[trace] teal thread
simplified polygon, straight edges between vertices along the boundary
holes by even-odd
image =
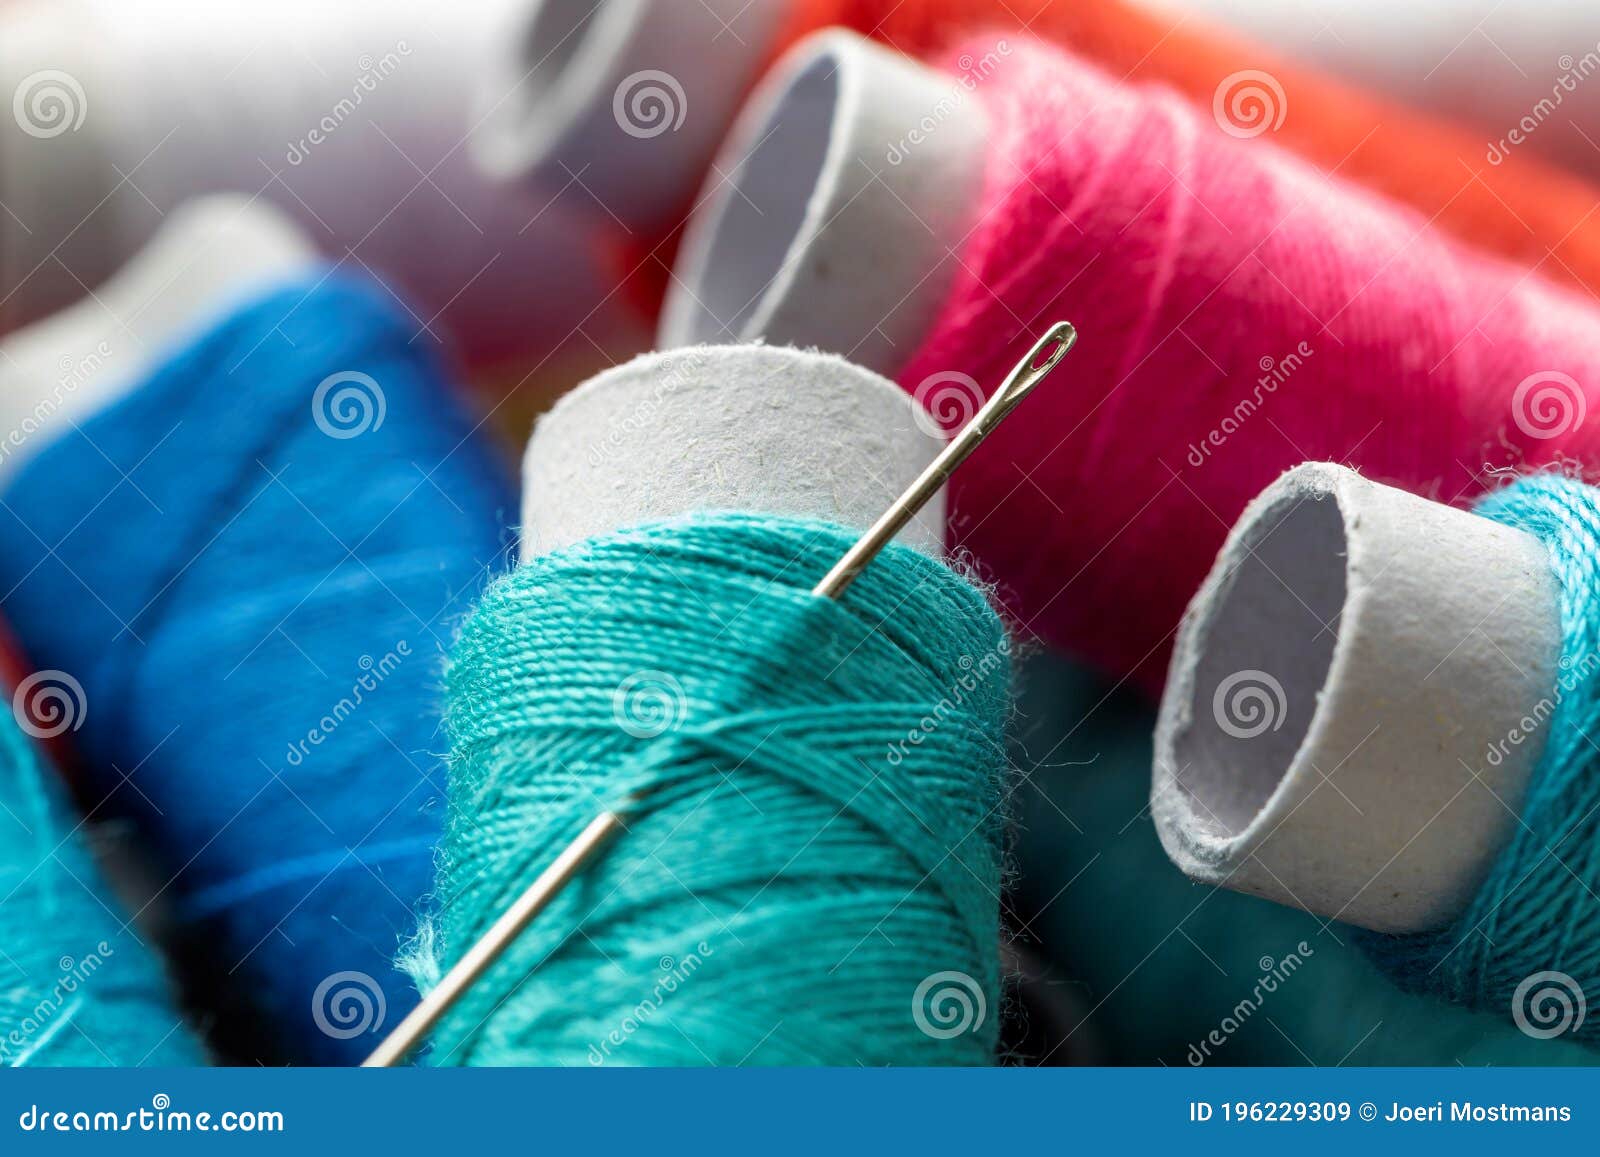
[[[998,954],[1004,743],[1011,663],[1004,630],[980,593],[940,564],[908,548],[890,546],[836,604],[808,592],[856,536],[825,523],[730,514],[696,516],[611,534],[524,566],[492,587],[463,631],[449,670],[450,808],[437,892],[442,912],[407,962],[420,981],[436,978],[599,810],[638,796],[625,833],[560,896],[438,1027],[431,1052],[433,1064],[992,1064],[1000,1023]]]
[[[1593,1042],[1600,1035],[1600,944],[1600,751],[1600,688],[1594,669],[1600,654],[1600,491],[1563,476],[1537,473],[1482,498],[1475,508],[1480,515],[1532,534],[1545,544],[1559,591],[1559,611],[1563,634],[1559,695],[1548,720],[1546,745],[1521,807],[1521,819],[1466,910],[1444,930],[1405,936],[1364,935],[1365,942],[1380,964],[1407,990],[1433,992],[1457,1003],[1513,1013],[1539,1031],[1560,1024],[1562,993],[1570,1013],[1563,1031]],[[1518,987],[1538,973],[1561,973],[1579,989],[1546,977],[1518,994]],[[1592,1007],[1577,1024],[1578,994]],[[1549,1002],[1541,1008],[1531,1004],[1543,994]]]
[[[0,722],[0,1067],[85,1066],[179,1066],[203,1064],[203,1055],[171,1002],[160,964],[99,881],[99,872],[83,841],[80,822],[69,811],[53,775],[8,713]]]

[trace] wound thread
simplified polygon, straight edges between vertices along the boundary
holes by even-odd
[[[837,602],[811,596],[810,588],[858,535],[830,524],[731,514],[691,516],[602,536],[527,564],[492,587],[464,630],[450,669],[451,807],[437,892],[442,916],[421,938],[409,964],[424,984],[452,963],[601,808],[625,807],[627,828],[555,900],[439,1025],[431,1051],[434,1064],[991,1064],[999,1031],[999,900],[1010,645],[980,593],[933,559],[892,544]]]
[[[1563,642],[1556,688],[1541,707],[1548,709],[1546,743],[1506,843],[1466,909],[1450,925],[1436,931],[1397,937],[1361,932],[1362,941],[1384,969],[1405,989],[1433,993],[1457,1003],[1509,1013],[1533,1036],[1569,1033],[1580,1040],[1600,1040],[1600,1018],[1584,1015],[1584,994],[1600,992],[1600,834],[1600,763],[1592,740],[1600,731],[1600,492],[1571,478],[1541,472],[1483,496],[1474,509],[1483,516],[1534,535],[1546,546],[1557,587]]]

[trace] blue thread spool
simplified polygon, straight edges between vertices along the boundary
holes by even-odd
[[[358,1059],[415,998],[391,960],[429,888],[444,785],[439,728],[442,653],[504,545],[500,524],[513,503],[496,464],[401,315],[367,282],[319,270],[225,316],[124,398],[41,450],[10,486],[0,518],[0,572],[6,607],[33,662],[79,679],[89,708],[78,739],[86,795],[107,814],[127,817],[167,886],[192,998],[213,1017],[214,1037],[234,1058],[341,1064]]]

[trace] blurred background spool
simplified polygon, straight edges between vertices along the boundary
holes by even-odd
[[[0,117],[0,202],[0,328],[11,328],[63,307],[97,285],[148,240],[166,214],[191,197],[222,191],[263,198],[296,219],[318,248],[346,272],[383,278],[419,341],[467,360],[480,375],[552,371],[554,351],[591,365],[594,347],[573,332],[579,325],[604,343],[620,332],[590,248],[567,227],[561,206],[522,197],[488,179],[471,160],[468,142],[482,114],[484,62],[523,8],[519,0],[487,0],[447,12],[420,0],[356,0],[219,6],[202,0],[154,0],[132,6],[112,0],[21,0],[0,10],[0,90],[14,97],[16,116]],[[546,271],[561,269],[559,289]]]
[[[123,822],[146,862],[192,1002],[223,1056],[236,1061],[349,1063],[416,997],[392,961],[428,890],[442,807],[439,671],[455,626],[506,549],[513,500],[497,463],[385,290],[319,265],[278,280],[219,316],[202,307],[171,345],[152,348],[143,379],[43,430],[3,492],[4,605],[33,664],[76,682],[88,707],[76,738],[78,794],[85,809]]]
[[[714,0],[690,6],[655,0],[522,0],[520,19],[490,53],[497,66],[484,85],[482,128],[471,136],[471,148],[487,173],[553,192],[578,184],[588,195],[575,201],[575,213],[631,231],[671,224],[682,211],[685,197],[700,183],[727,122],[754,77],[785,6],[778,0]]]
[[[708,147],[728,125],[758,70],[811,33],[832,27],[851,30],[919,60],[944,60],[960,42],[984,33],[990,48],[1048,40],[1126,82],[1155,82],[1180,92],[1215,121],[1218,134],[1265,140],[1301,155],[1335,178],[1358,182],[1417,210],[1437,227],[1485,248],[1526,262],[1550,278],[1600,289],[1600,231],[1589,186],[1525,148],[1499,148],[1448,118],[1475,102],[1503,100],[1515,106],[1489,123],[1508,128],[1549,92],[1511,101],[1507,90],[1524,91],[1563,58],[1525,62],[1517,82],[1482,85],[1476,63],[1461,70],[1473,90],[1469,98],[1434,102],[1442,118],[1406,107],[1301,65],[1187,11],[1160,11],[1119,0],[764,0],[730,13],[705,6],[687,15],[671,0],[546,0],[531,5],[522,35],[505,37],[487,89],[497,114],[474,139],[490,172],[523,182],[539,198],[563,195],[580,175],[585,197],[563,199],[587,218],[625,297],[645,315],[654,315],[666,291],[679,227],[701,197],[727,184],[727,166],[710,168]],[[617,134],[615,102],[627,83],[651,94],[665,114]],[[1289,39],[1313,37],[1310,59],[1340,50],[1327,43],[1338,20],[1304,19],[1297,12]],[[1493,48],[1468,20],[1448,64],[1454,68]],[[951,100],[901,107],[911,123],[942,124]],[[1387,20],[1364,11],[1353,38],[1363,49]],[[1598,67],[1573,40],[1573,73]],[[1501,58],[1486,71],[1507,82],[1514,67]],[[1446,18],[1431,5],[1434,27],[1457,27],[1459,13]],[[1572,23],[1552,10],[1540,12],[1536,24]],[[1563,110],[1574,105],[1571,77],[1560,95]],[[1524,45],[1527,29],[1494,42]],[[650,172],[646,198],[631,174]],[[517,79],[514,99],[502,100],[508,77]],[[1362,51],[1365,68],[1386,53]],[[1256,4],[1258,22],[1273,18]]]
[[[1202,20],[1241,32],[1288,55],[1458,121],[1471,122],[1479,131],[1478,159],[1500,165],[1509,151],[1546,156],[1590,177],[1600,174],[1600,89],[1589,83],[1600,68],[1600,30],[1589,7],[1560,0],[1541,0],[1509,6],[1489,0],[1422,0],[1397,7],[1365,0],[1330,7],[1300,0],[1139,0],[1145,6],[1197,23]]]
[[[206,1057],[172,1001],[162,966],[129,915],[119,910],[115,896],[103,883],[89,847],[92,831],[69,809],[63,789],[34,741],[67,733],[82,723],[83,705],[61,681],[31,676],[13,680],[9,638],[0,640],[7,668],[4,691],[14,707],[0,718],[0,912],[0,1064],[9,1067],[70,1066],[182,1066],[203,1064]]]
[[[185,203],[170,214],[150,242],[96,290],[68,307],[0,339],[0,428],[8,435],[0,447],[0,487],[41,444],[124,395],[198,328],[247,298],[313,267],[316,252],[301,231],[269,205],[234,195],[218,195]]]

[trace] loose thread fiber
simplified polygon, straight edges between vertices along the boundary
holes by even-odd
[[[980,219],[963,248],[955,283],[930,336],[898,378],[936,411],[949,400],[951,370],[996,383],[1051,319],[1070,317],[1082,336],[1072,356],[1072,388],[1043,388],[1025,421],[1003,425],[953,480],[951,534],[975,556],[1024,625],[1119,675],[1137,671],[1147,689],[1159,686],[1175,625],[1239,512],[1275,476],[1306,459],[1346,462],[1374,478],[1449,500],[1482,492],[1485,466],[1544,464],[1567,454],[1596,463],[1600,423],[1581,418],[1600,403],[1600,317],[1571,294],[1436,235],[1423,220],[1260,142],[1228,140],[1186,102],[1155,88],[1119,85],[1060,52],[1020,43],[979,89],[990,119],[991,149]]]
[[[991,51],[1002,37],[1009,46],[1041,38],[1064,47],[1123,81],[1155,81],[1177,89],[1207,114],[1221,102],[1223,121],[1214,130],[1269,140],[1342,177],[1369,187],[1423,214],[1439,228],[1488,250],[1527,262],[1552,279],[1600,290],[1600,218],[1593,211],[1596,198],[1589,184],[1528,155],[1507,155],[1495,164],[1486,163],[1483,140],[1450,123],[1381,99],[1185,16],[1149,11],[1121,0],[794,0],[775,44],[774,57],[811,32],[831,26],[846,27],[918,58],[939,60],[954,42],[984,32]],[[675,235],[622,238],[611,261],[653,317],[667,288]]]
[[[1600,991],[1600,786],[1600,765],[1591,739],[1600,729],[1600,678],[1594,668],[1600,652],[1600,492],[1567,477],[1537,473],[1485,496],[1475,505],[1479,514],[1535,535],[1546,546],[1557,585],[1563,636],[1558,685],[1552,692],[1546,744],[1521,805],[1519,822],[1465,911],[1443,930],[1406,936],[1362,935],[1377,961],[1405,988],[1436,993],[1461,1004],[1513,1013],[1538,1031],[1567,1032],[1590,1043],[1600,1039],[1600,1017],[1581,1016],[1582,994]]]
[[[10,712],[0,718],[0,955],[0,1067],[187,1065],[203,1064],[203,1055],[170,999],[162,968],[100,880],[98,868],[85,845],[82,823],[66,807],[60,785]]]
[[[627,830],[579,875],[441,1024],[431,1050],[434,1064],[991,1064],[998,1034],[1000,832],[1010,652],[1002,628],[979,592],[942,565],[908,548],[890,546],[837,602],[812,598],[809,589],[857,535],[825,523],[731,514],[697,516],[620,531],[526,565],[491,588],[465,628],[450,667],[451,804],[438,889],[442,943],[425,944],[413,969],[427,979],[460,955],[600,809],[629,801]]]
[[[501,519],[514,507],[498,463],[455,404],[412,327],[377,286],[318,268],[220,318],[125,397],[42,448],[5,491],[0,509],[0,581],[5,607],[31,660],[81,687],[74,722],[82,800],[101,816],[126,819],[158,874],[191,999],[233,1060],[355,1062],[416,998],[392,960],[430,886],[443,809],[442,667],[449,641],[502,549]]]

